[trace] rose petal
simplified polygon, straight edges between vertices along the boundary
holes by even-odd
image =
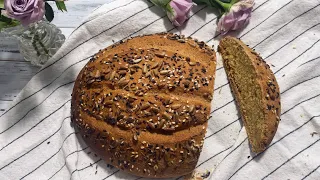
[[[187,16],[191,9],[193,5],[192,0],[172,0],[170,3],[170,5],[174,12],[173,13],[167,13],[169,18],[174,25],[176,26],[180,26],[187,20]]]
[[[232,30],[236,30],[242,28],[246,25],[247,25],[251,16],[252,9],[254,4],[254,1],[252,0],[240,0],[240,1],[234,4],[231,8],[228,13],[226,13],[221,17],[219,21],[217,30],[223,34],[223,35],[227,33],[228,31]]]
[[[34,22],[41,20],[43,17],[45,12],[44,8],[45,4],[43,0],[5,0],[5,1],[4,5],[8,15],[12,18],[19,20],[23,25],[27,25]]]

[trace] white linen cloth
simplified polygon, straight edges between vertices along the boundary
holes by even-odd
[[[232,96],[221,61],[219,59],[216,75],[214,98],[212,102],[212,117],[209,121],[209,126],[203,150],[197,166],[198,171],[210,170],[212,175],[208,178],[216,180],[235,179],[320,179],[320,77],[320,5],[320,0],[256,0],[250,24],[240,32],[232,35],[239,37],[251,47],[255,48],[267,62],[275,74],[281,89],[282,115],[278,130],[271,144],[263,154],[255,155],[250,152],[247,136],[245,130],[241,125],[241,121]],[[164,12],[147,1],[139,0],[119,0],[106,4],[94,11],[70,37],[59,51],[32,79],[22,91],[9,109],[0,117],[0,179],[84,179],[137,179],[115,168],[111,168],[91,151],[74,130],[70,123],[70,98],[76,76],[92,55],[101,49],[127,37],[132,36],[168,31],[194,37],[216,46],[220,37],[212,38],[216,36],[216,15],[211,8],[203,6],[195,6],[192,10],[189,21],[182,27],[175,29],[168,20]]]

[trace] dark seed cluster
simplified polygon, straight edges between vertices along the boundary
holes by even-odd
[[[195,139],[191,139],[175,145],[171,146],[167,146],[155,144],[151,144],[145,141],[139,142],[132,144],[132,142],[121,138],[117,139],[110,134],[107,130],[103,130],[102,132],[96,131],[93,129],[80,118],[76,118],[77,125],[83,132],[83,137],[90,140],[94,144],[99,145],[99,148],[105,150],[110,154],[109,161],[114,164],[119,168],[123,170],[135,171],[142,172],[149,175],[156,176],[165,168],[170,167],[177,168],[188,159],[198,159],[203,145],[203,140],[198,144]],[[138,162],[145,162],[145,166],[141,168],[141,163]],[[136,149],[132,147],[140,147]],[[166,165],[164,168],[164,164]]]
[[[83,74],[84,76],[80,93],[80,107],[89,115],[113,125],[126,129],[130,129],[134,128],[139,130],[162,131],[171,132],[180,129],[187,128],[192,125],[202,124],[208,119],[209,111],[209,107],[205,107],[201,104],[196,104],[187,100],[176,97],[165,95],[169,92],[175,93],[174,91],[187,93],[188,92],[202,97],[208,101],[212,101],[212,94],[199,91],[204,87],[206,87],[213,83],[213,77],[207,74],[208,65],[193,60],[189,57],[184,57],[178,54],[157,49],[130,49],[130,51],[112,55],[99,59],[100,68],[88,65]],[[157,89],[157,93],[152,93]],[[161,95],[157,94],[164,93]]]
[[[276,115],[276,119],[277,121],[275,125],[277,127],[278,124],[280,120],[279,113],[280,115],[280,111],[279,106],[281,105],[280,100],[280,95],[278,87],[277,89],[276,81],[274,77],[272,78],[268,76],[266,76],[266,82],[265,80],[266,85],[266,89],[265,90],[266,94],[265,98],[267,102],[266,106],[266,110]],[[269,71],[270,74],[272,74],[270,67],[256,52],[252,51],[252,55],[253,54],[257,56],[256,60],[257,62],[256,64],[259,66],[263,66],[265,69],[265,71]],[[264,75],[262,71],[261,77],[265,77],[265,73]]]

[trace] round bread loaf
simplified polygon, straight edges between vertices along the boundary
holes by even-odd
[[[203,139],[205,134],[210,113],[210,106],[213,94],[216,64],[216,58],[214,50],[202,42],[174,34],[163,33],[136,37],[119,43],[102,50],[93,57],[81,71],[78,76],[74,88],[72,98],[72,119],[86,143],[108,163],[127,172],[138,176],[162,178],[174,177],[191,173],[196,166],[203,144]]]

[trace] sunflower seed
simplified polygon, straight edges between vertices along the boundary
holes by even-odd
[[[128,100],[131,104],[133,102],[138,99],[134,97],[129,97]]]
[[[151,69],[157,68],[159,66],[159,62],[154,62],[156,63],[152,64]]]
[[[113,71],[110,76],[110,79],[108,80],[113,80],[116,74],[116,73],[117,72]]]
[[[164,129],[162,130],[169,131],[175,131],[175,128],[173,127],[165,127],[161,129]]]
[[[175,110],[181,107],[181,104],[174,104],[170,107],[174,110]]]
[[[101,71],[97,70],[94,77],[97,78],[101,77],[100,76],[100,72]]]
[[[144,103],[141,107],[141,110],[145,110],[149,108],[150,107],[150,103],[148,102]]]
[[[91,84],[96,81],[95,80],[95,79],[91,79],[87,81],[87,84]]]
[[[165,87],[165,84],[163,83],[159,83],[158,86],[159,89],[161,89]]]
[[[142,59],[140,58],[138,59],[134,59],[133,61],[134,63],[138,63],[142,61]]]
[[[178,42],[183,43],[185,43],[185,40],[183,39],[178,39]]]
[[[138,137],[136,133],[134,133],[133,139],[136,143],[138,141]]]
[[[155,53],[156,56],[161,58],[165,57],[165,53],[164,52],[162,53]]]
[[[129,68],[125,66],[120,66],[119,70],[127,70]]]
[[[158,71],[156,70],[154,70],[152,71],[154,76],[158,77]]]
[[[143,68],[143,72],[145,75],[148,71],[146,63]]]
[[[162,128],[164,126],[165,120],[163,119],[160,121],[159,128]]]
[[[129,80],[126,80],[124,76],[123,78],[120,79],[118,83],[118,85],[122,87],[128,84],[129,82]]]
[[[166,75],[171,71],[167,70],[163,70],[159,72],[161,73],[160,74],[162,75]]]
[[[123,76],[124,75],[126,75],[127,71],[126,70],[123,70],[119,71],[119,74]]]
[[[105,104],[104,105],[108,106],[113,104],[113,102],[111,101],[107,101],[103,103]]]
[[[150,111],[156,114],[160,112],[159,111],[157,108],[153,107],[151,107]]]
[[[150,71],[148,72],[147,72],[145,76],[148,77],[152,74],[151,73]]]
[[[148,111],[144,110],[143,112],[146,117],[151,116],[152,116],[152,113]]]
[[[147,123],[148,125],[151,129],[155,129],[155,128],[154,124],[148,121]]]
[[[171,120],[173,118],[166,112],[164,112],[163,115],[164,118],[168,120]]]
[[[195,106],[194,105],[190,105],[192,106],[189,106],[189,113],[192,113],[194,110]]]
[[[159,69],[159,72],[163,66],[164,62],[163,64],[163,61],[160,61],[159,64],[160,65],[158,69]]]
[[[196,47],[196,44],[194,43],[188,43],[191,45],[189,46]]]
[[[130,68],[140,69],[142,68],[138,65],[134,65],[130,66]]]

